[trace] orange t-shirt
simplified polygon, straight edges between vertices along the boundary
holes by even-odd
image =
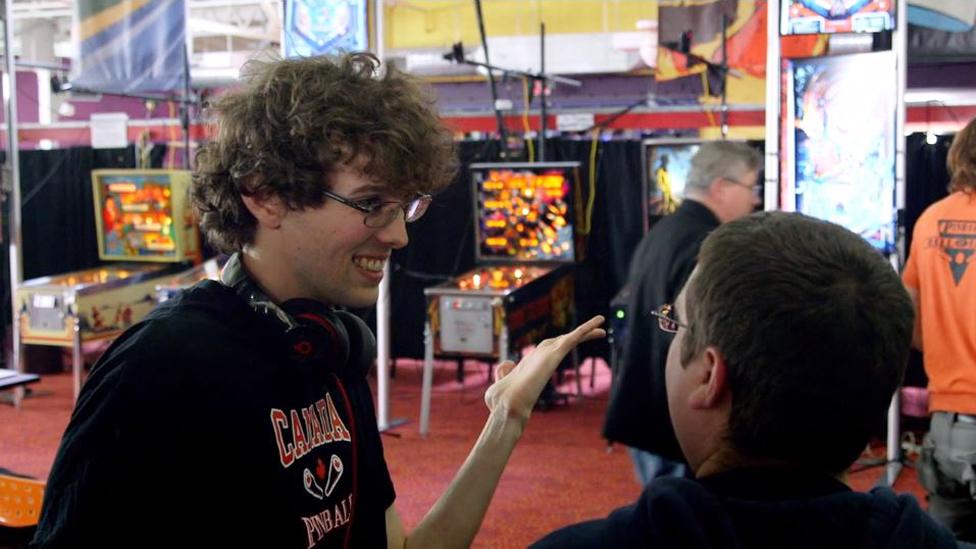
[[[944,411],[976,414],[976,195],[956,192],[930,206],[919,219],[914,229],[912,246],[902,278],[905,285],[918,291],[922,345],[926,372],[929,378],[929,411]]]

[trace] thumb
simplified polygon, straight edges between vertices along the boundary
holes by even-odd
[[[507,360],[495,366],[494,373],[494,381],[498,381],[506,376],[515,368],[516,364],[512,360]]]

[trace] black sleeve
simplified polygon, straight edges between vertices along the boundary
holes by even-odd
[[[85,383],[56,455],[45,492],[40,521],[31,547],[42,548],[67,547],[110,547],[146,544],[130,536],[139,531],[145,535],[159,529],[153,526],[161,519],[153,514],[161,507],[154,498],[154,486],[167,482],[164,457],[157,449],[168,445],[169,436],[163,431],[166,422],[157,418],[170,415],[161,411],[167,402],[165,383],[131,383],[131,364],[151,360],[129,346],[130,338],[118,340],[96,364]]]
[[[121,423],[124,417],[119,411],[120,394],[117,390],[120,374],[117,368],[108,368],[100,364],[84,385],[77,404],[56,455],[45,492],[40,520],[32,547],[43,548],[78,546],[96,546],[104,543],[104,536],[111,533],[110,520],[118,510],[120,488],[117,484],[115,471],[122,468],[125,457],[114,450],[123,446],[123,434],[126,428]]]
[[[708,233],[704,233],[694,239],[690,245],[680,250],[674,259],[669,275],[669,282],[668,293],[670,294],[669,299],[672,304],[677,300],[678,295],[684,287],[697,264],[701,246]]]

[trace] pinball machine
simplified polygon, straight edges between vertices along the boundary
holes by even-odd
[[[210,280],[219,281],[221,272],[229,257],[225,254],[220,254],[184,271],[171,276],[159,279],[155,287],[155,295],[158,303],[162,303],[171,299],[181,292],[204,280]]]
[[[177,272],[199,258],[199,235],[188,204],[189,172],[166,170],[94,170],[92,180],[99,258],[104,261],[120,261],[90,269],[27,280],[17,290],[21,340],[22,344],[71,347],[73,352],[74,393],[77,398],[81,383],[81,351],[84,343],[114,339],[126,329],[146,316],[156,304],[156,286],[160,278]]]
[[[564,332],[575,324],[574,283],[573,267],[580,254],[576,201],[579,193],[579,163],[574,162],[474,164],[470,166],[474,200],[476,268],[441,284],[425,289],[427,311],[420,433],[428,433],[434,358],[475,358],[501,361],[517,358],[520,350],[545,338]],[[574,352],[572,359],[578,375],[578,358]]]

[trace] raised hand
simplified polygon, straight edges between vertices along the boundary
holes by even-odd
[[[542,390],[558,365],[571,350],[582,342],[604,337],[607,333],[601,327],[605,318],[598,315],[583,323],[573,331],[554,338],[544,340],[517,365],[511,361],[506,361],[497,365],[495,369],[495,383],[486,391],[485,402],[491,412],[504,412],[512,417],[527,421]]]

